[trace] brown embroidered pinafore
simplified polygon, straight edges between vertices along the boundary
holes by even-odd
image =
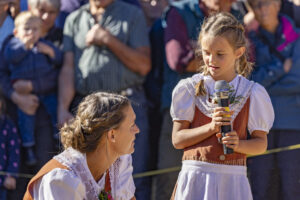
[[[235,165],[239,165],[243,166],[246,165],[246,154],[236,153],[225,155],[224,156],[222,144],[219,143],[217,137],[213,135],[201,142],[192,146],[185,148],[184,151],[182,160],[193,160],[207,162],[215,164]],[[250,98],[248,98],[245,104],[233,122],[233,129],[237,132],[240,139],[244,141],[247,137],[247,128],[249,112],[250,102]],[[190,127],[195,128],[210,123],[212,119],[203,114],[196,106],[195,108],[195,115]],[[171,199],[174,199],[176,191],[176,183]]]
[[[65,169],[69,170],[68,167],[67,167],[56,160],[54,159],[52,159],[46,163],[40,170],[30,181],[27,186],[27,187],[23,200],[33,200],[32,193],[31,194],[33,187],[34,183],[41,178],[46,174],[56,168]],[[106,192],[110,192],[111,190],[111,184],[109,172],[107,169],[107,174],[105,178],[105,186],[104,191]]]

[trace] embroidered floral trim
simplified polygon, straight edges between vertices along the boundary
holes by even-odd
[[[101,189],[100,187],[94,179],[88,168],[84,154],[81,153],[72,148],[69,148],[65,150],[65,151],[58,155],[54,157],[54,158],[62,164],[68,167],[74,174],[80,178],[85,186],[86,192],[86,198],[90,200],[91,199],[97,200]]]
[[[113,200],[113,198],[111,194],[111,191],[107,192],[104,190],[102,190],[98,197],[99,200]]]
[[[73,174],[80,178],[85,187],[86,193],[86,199],[91,200],[99,200],[99,196],[101,192],[105,187],[105,175],[103,175],[103,178],[97,183],[90,172],[88,167],[86,161],[85,155],[74,149],[70,147],[60,154],[54,157],[54,158],[62,164],[68,167]],[[130,199],[134,194],[135,189],[133,181],[126,185],[126,189],[122,188],[122,183],[120,186],[120,167],[126,168],[131,167],[131,156],[124,155],[117,159],[114,163],[109,169],[109,174],[110,178],[111,188],[110,195],[111,193],[112,198],[117,199],[115,198],[122,199]],[[117,196],[117,191],[120,193]]]
[[[204,80],[207,78],[208,82],[209,81],[207,77],[201,74],[197,74],[192,77],[185,80],[187,81],[186,87],[190,94],[195,97],[195,104],[202,113],[208,117],[212,118],[212,114],[215,107],[217,107],[217,104],[210,100],[211,96],[213,96],[213,92],[209,90],[209,89],[206,83],[205,86],[208,95],[204,96],[195,96],[195,85],[201,80]],[[237,79],[238,83],[239,81],[237,91],[234,90],[234,86],[232,84],[231,87],[232,93],[230,99],[231,99],[231,103],[229,106],[230,110],[234,110],[234,114],[231,116],[233,121],[241,110],[249,97],[251,94],[252,87],[256,84],[252,81],[250,81],[243,77],[239,75],[238,75]]]

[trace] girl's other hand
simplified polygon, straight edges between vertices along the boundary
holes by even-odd
[[[14,177],[8,176],[7,176],[4,181],[3,185],[6,189],[11,190],[12,190],[16,189],[16,179]]]
[[[225,111],[225,108],[221,107],[218,107],[214,109],[214,112],[212,116],[212,120],[210,124],[212,130],[216,133],[220,132],[220,127],[223,125],[231,125],[231,117],[230,117],[233,113],[233,111]]]
[[[239,144],[239,138],[236,131],[232,131],[227,133],[226,132],[225,137],[222,137],[222,143],[226,145],[228,147],[234,149],[232,150],[236,150],[238,148]],[[218,138],[218,135],[217,136]]]

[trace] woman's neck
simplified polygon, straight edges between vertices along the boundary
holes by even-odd
[[[95,151],[93,152],[86,153],[87,163],[92,175],[97,182],[100,180],[103,175],[116,160],[118,157],[118,155],[114,154],[109,148],[107,144],[104,143],[106,142],[102,142],[102,144],[100,143]]]

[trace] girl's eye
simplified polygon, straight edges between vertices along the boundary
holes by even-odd
[[[225,54],[218,53],[217,56],[221,57]]]

